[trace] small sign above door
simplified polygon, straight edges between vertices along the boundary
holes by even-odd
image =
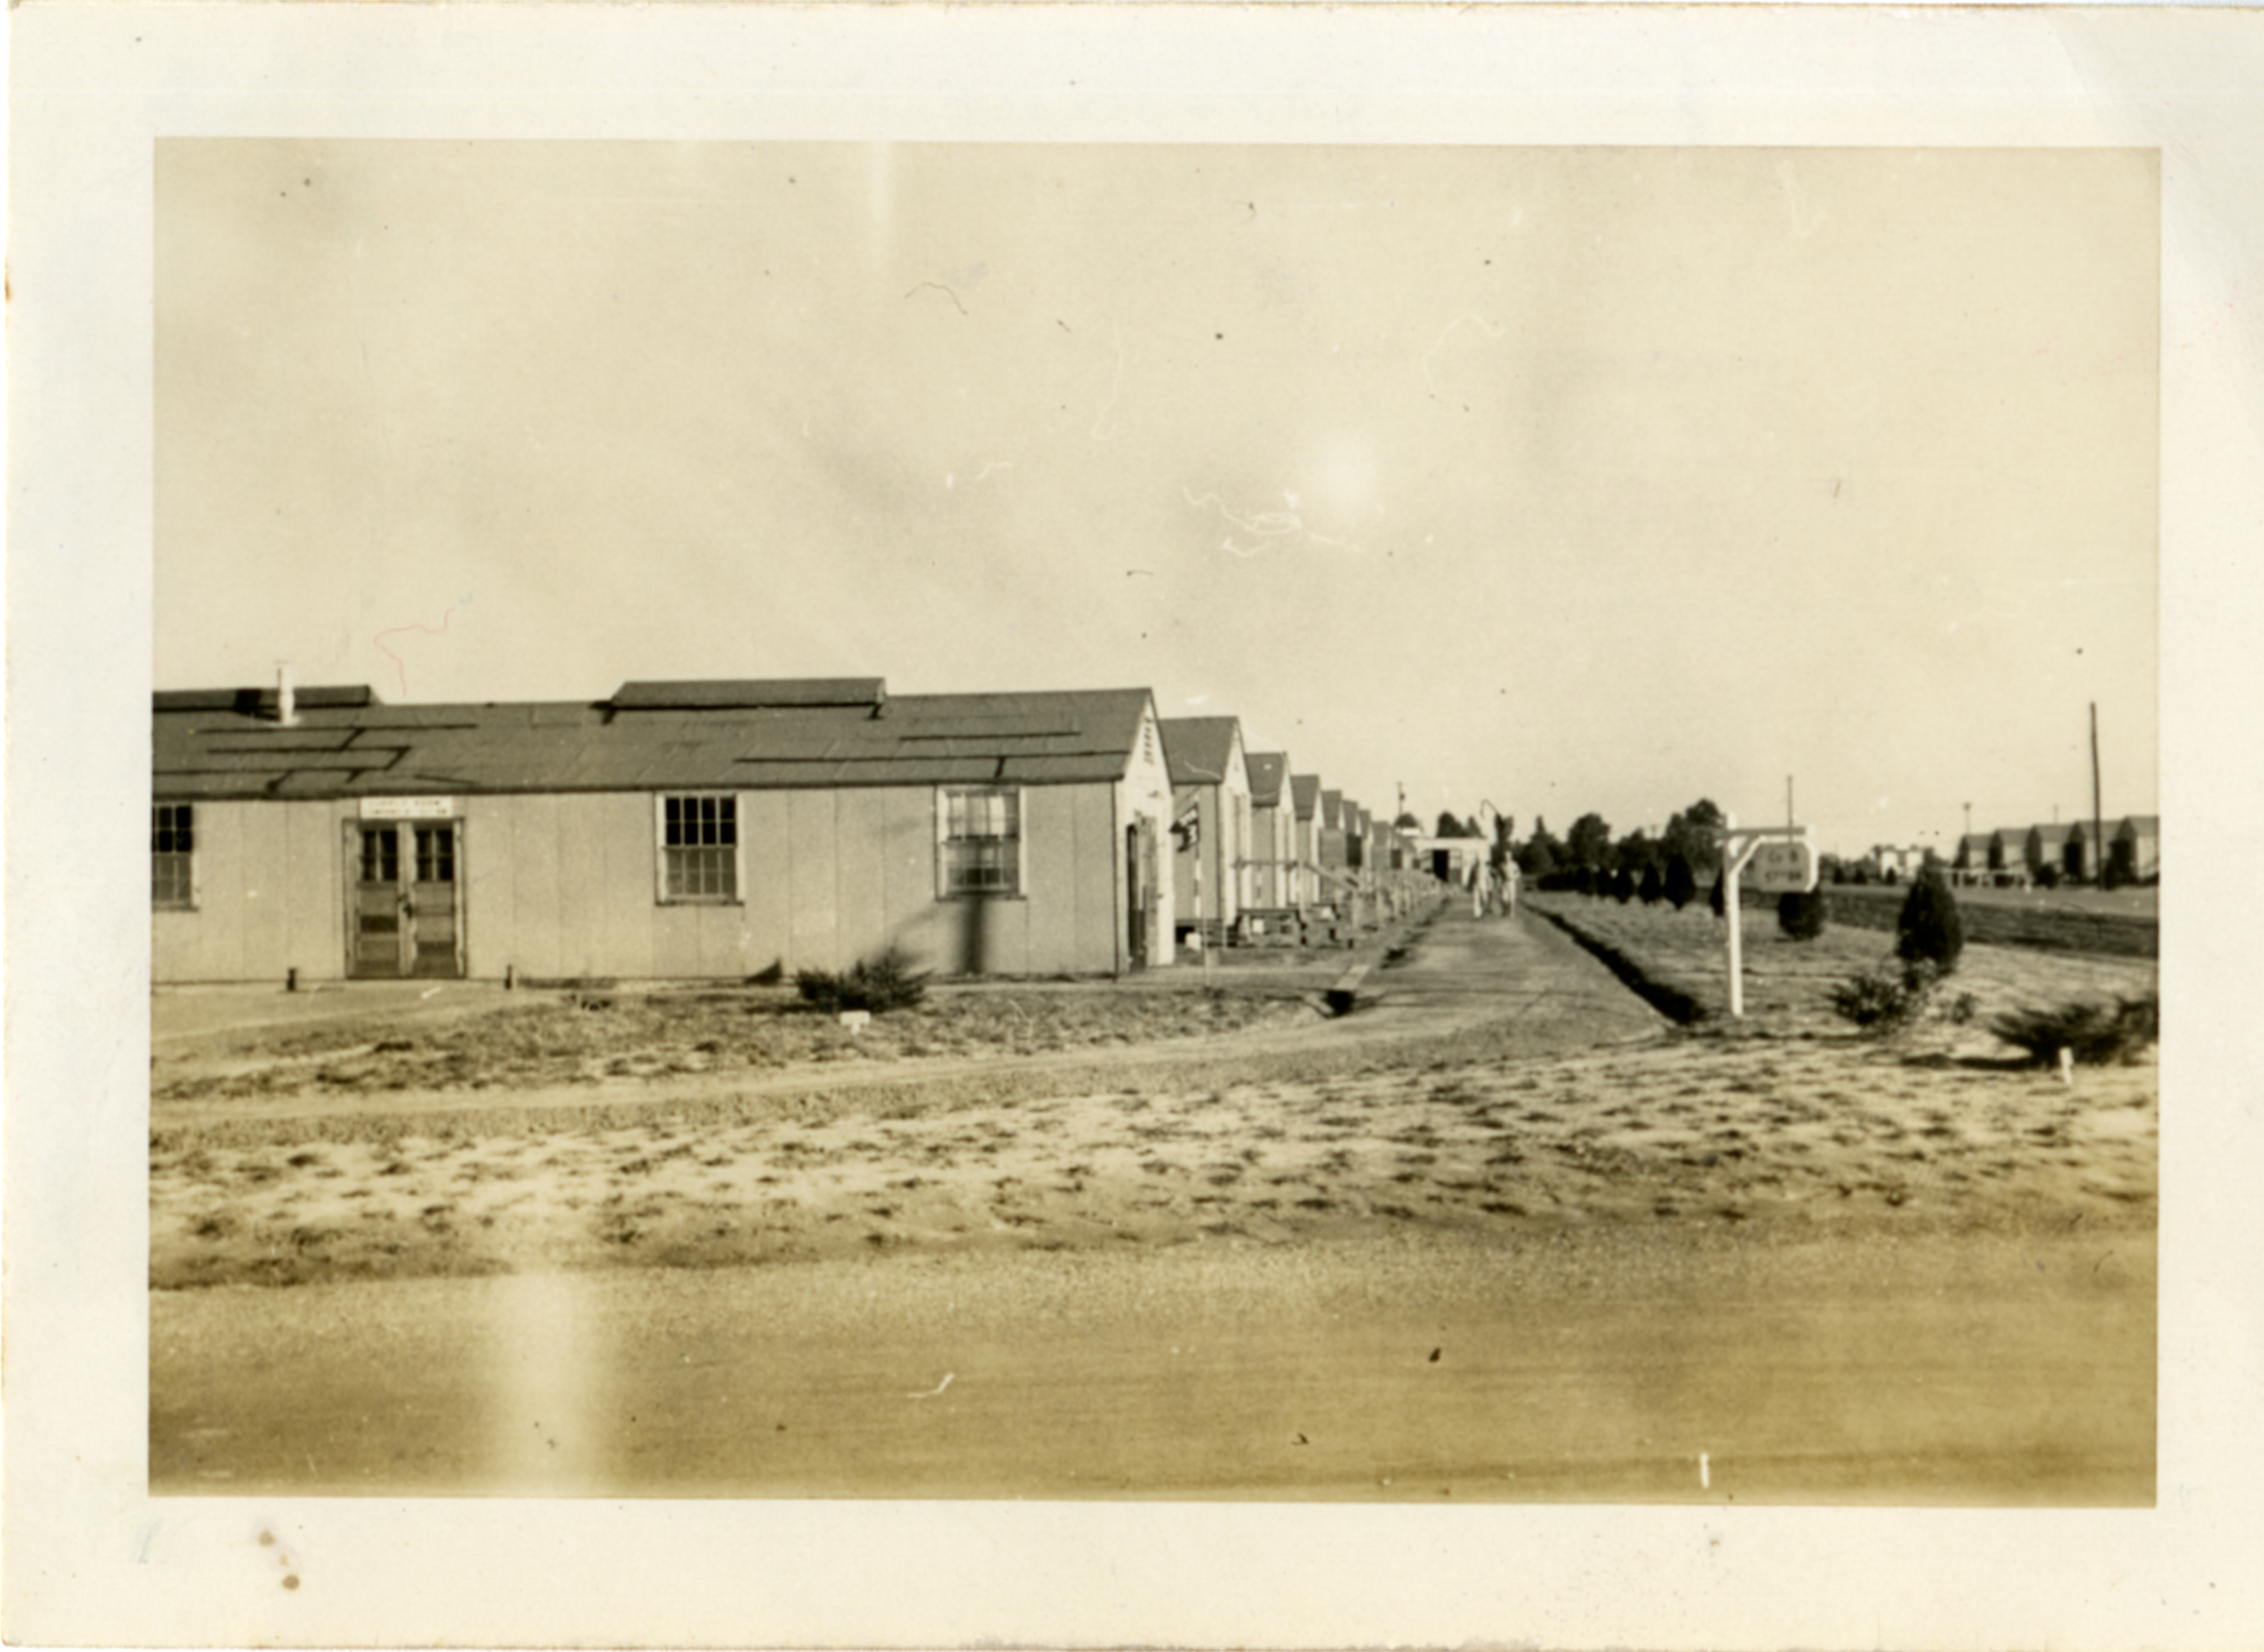
[[[408,797],[366,797],[359,799],[359,818],[366,820],[417,820],[453,818],[456,813],[456,801],[454,797],[436,796]]]

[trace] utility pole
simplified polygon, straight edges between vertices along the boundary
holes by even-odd
[[[2102,836],[2103,825],[2101,807],[2096,701],[2090,703],[2090,746],[2092,764],[2093,814],[2093,832],[2087,859],[2093,863],[2086,868],[2095,883],[2104,886],[2105,847]]]

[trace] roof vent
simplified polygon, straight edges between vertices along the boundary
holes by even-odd
[[[633,681],[623,684],[611,699],[615,710],[677,710],[864,709],[877,715],[886,699],[884,678],[651,681]]]

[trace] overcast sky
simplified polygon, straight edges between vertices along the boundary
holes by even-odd
[[[1150,685],[1165,715],[1238,714],[1250,740],[1381,810],[1500,809],[1559,831],[1593,808],[1621,833],[1707,795],[1749,822],[1782,819],[1786,776],[1827,848],[1954,840],[1970,801],[1976,829],[2089,815],[2088,703],[2099,702],[2108,816],[2156,809],[2159,206],[2155,158],[2145,152],[439,143],[165,140],[157,163],[156,681],[161,688],[263,683],[287,658],[303,682],[368,682],[392,701],[601,698],[626,678],[874,674],[901,692]]]

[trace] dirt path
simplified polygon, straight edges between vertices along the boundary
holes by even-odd
[[[681,1109],[761,1103],[831,1107],[859,1096],[878,1107],[1177,1083],[1324,1076],[1381,1061],[1405,1059],[1459,1040],[1469,1052],[1523,1060],[1634,1039],[1661,1031],[1666,1025],[1563,934],[1535,920],[1476,922],[1452,907],[1424,931],[1404,965],[1373,967],[1356,1012],[1333,1019],[1296,1001],[1299,985],[1314,995],[1352,960],[1381,966],[1386,943],[1310,962],[1300,971],[1263,966],[1217,972],[1224,990],[1274,994],[1277,1011],[1226,1034],[1032,1054],[903,1057],[848,1047],[826,1052],[839,1058],[796,1063],[766,1071],[685,1072],[570,1083],[325,1090],[308,1082],[266,1093],[154,1099],[151,1127],[161,1141],[183,1132],[244,1141],[278,1134],[240,1127],[256,1122],[342,1120],[373,1113],[427,1119],[433,1128],[476,1127],[475,1114],[598,1115],[664,1105]],[[179,1017],[236,1066],[301,1060],[243,1051],[211,1011]],[[1124,989],[1135,994],[1200,995],[1199,974],[1165,982],[1148,981]]]

